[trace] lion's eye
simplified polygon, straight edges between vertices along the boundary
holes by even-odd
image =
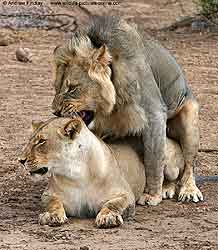
[[[37,141],[37,145],[41,145],[45,143],[46,141],[46,139],[40,138],[38,142]]]
[[[72,93],[76,91],[77,90],[79,85],[70,85],[68,91],[68,92]]]
[[[73,88],[67,93],[71,96],[69,97],[73,97],[74,98],[79,96],[80,94],[80,90],[78,86],[79,85],[74,85]]]

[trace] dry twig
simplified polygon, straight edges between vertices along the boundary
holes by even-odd
[[[89,16],[92,16],[92,14],[88,9],[83,6],[79,6],[79,8]]]
[[[182,20],[178,21],[177,21],[170,25],[166,27],[159,29],[159,31],[173,31],[179,28],[181,28],[185,27],[190,26],[192,22],[197,18],[195,17],[187,17]]]
[[[218,152],[218,149],[214,148],[199,148],[198,152],[212,153],[214,153]]]

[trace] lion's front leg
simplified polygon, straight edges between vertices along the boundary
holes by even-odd
[[[105,203],[97,215],[96,219],[96,223],[97,227],[102,228],[108,228],[115,227],[119,226],[123,224],[123,217],[126,217],[134,215],[135,211],[135,200],[133,197],[133,193],[132,195],[128,194],[120,194],[116,196],[118,197],[112,199]]]
[[[56,194],[51,194],[51,195],[45,192],[44,193],[42,197],[42,200],[47,211],[39,215],[39,222],[41,225],[58,226],[66,222],[67,220],[67,219],[65,211],[63,204],[60,199]]]
[[[144,198],[145,202],[149,205],[158,205],[162,200],[162,188],[164,177],[165,156],[166,144],[166,116],[163,112],[158,114],[155,114],[150,118],[148,126],[143,132],[143,138],[145,154],[144,155],[144,159],[146,178],[146,193]]]

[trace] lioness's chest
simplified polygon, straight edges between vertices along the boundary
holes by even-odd
[[[68,216],[83,217],[91,217],[96,216],[96,215],[100,208],[99,200],[99,196],[97,191],[95,187],[93,185],[89,185],[85,184],[81,185],[80,183],[73,182],[71,183],[66,183],[59,188],[57,187],[60,191],[59,192],[59,196],[62,202],[63,202],[64,208]]]

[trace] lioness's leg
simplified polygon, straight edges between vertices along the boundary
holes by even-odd
[[[185,162],[185,166],[184,171],[181,178],[181,186],[178,199],[182,201],[188,200],[192,200],[193,202],[197,202],[204,199],[200,191],[196,186],[193,171],[193,163],[197,154],[199,145],[199,139],[198,116],[198,105],[196,101],[192,99],[186,101],[183,107],[176,116],[172,119],[168,121],[167,132],[169,137],[173,137],[177,139],[180,143],[183,153]]]
[[[179,173],[181,172],[180,169],[181,167],[183,170],[184,165],[184,161],[183,164],[183,166],[179,165],[177,166],[175,157],[177,157],[177,155],[171,156],[169,159],[168,156],[169,152],[167,150],[166,155],[167,153],[166,165],[164,171],[164,179],[162,191],[162,198],[164,199],[168,199],[166,198],[172,199],[176,193],[176,189],[178,181]]]
[[[42,199],[45,207],[46,207],[46,212],[42,214],[40,214],[39,218],[39,222],[41,225],[45,225],[56,226],[63,224],[67,219],[63,205],[63,203],[62,203],[57,195],[53,194],[51,196],[45,192],[43,195]]]
[[[127,194],[121,194],[105,203],[98,214],[96,218],[96,223],[97,227],[102,228],[107,228],[119,226],[123,224],[123,217],[126,217],[131,216],[135,214],[135,201],[134,199],[131,195]]]
[[[182,151],[180,146],[177,142],[172,139],[167,138],[166,149],[166,165],[164,169],[164,181],[162,191],[162,198],[165,199],[169,198],[169,199],[173,198],[176,193],[177,186],[179,178],[179,176],[183,173],[184,169],[184,159]]]

